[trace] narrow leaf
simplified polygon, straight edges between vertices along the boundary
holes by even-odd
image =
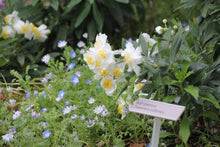
[[[82,7],[82,11],[78,16],[75,23],[75,28],[77,28],[83,21],[88,15],[90,11],[91,7],[91,4],[89,3],[85,3]]]
[[[220,107],[219,103],[213,95],[210,94],[206,96],[202,96],[200,97],[204,100],[206,100],[212,103],[213,105],[214,103],[214,106],[218,109],[220,109]]]
[[[58,11],[59,5],[59,0],[52,0],[51,3],[50,3],[52,8],[56,11]]]
[[[115,0],[118,2],[123,3],[127,3],[125,4],[129,3],[129,0]]]
[[[83,0],[72,0],[67,4],[67,8],[66,6],[64,13],[62,14],[65,15],[72,10],[72,8],[82,1]]]
[[[25,57],[23,53],[20,53],[19,55],[18,53],[17,60],[22,67],[24,65]]]
[[[35,6],[38,2],[40,0],[32,0],[31,2],[32,6]]]
[[[93,6],[93,15],[96,22],[98,26],[98,30],[101,31],[103,26],[103,22],[101,17],[100,12],[98,9],[97,5],[94,1]]]

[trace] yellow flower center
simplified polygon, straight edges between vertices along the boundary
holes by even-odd
[[[1,36],[3,39],[7,39],[9,36],[5,30],[2,30],[2,32]]]
[[[96,62],[96,67],[99,67],[101,64],[101,62],[97,61]]]
[[[98,45],[99,42],[97,40],[94,44],[94,45]]]
[[[115,68],[113,71],[114,76],[118,78],[121,76],[121,72],[119,68]]]
[[[22,25],[21,30],[20,28],[21,33],[25,34],[26,33],[29,31],[29,28],[27,24],[23,24],[25,25]]]
[[[112,86],[113,85],[111,80],[108,79],[104,81],[103,84],[104,88],[111,88]]]
[[[93,60],[93,58],[88,56],[86,58],[89,65],[90,63],[90,65],[94,63]]]
[[[144,83],[139,83],[135,85],[135,87],[137,91],[141,89],[143,87]]]
[[[130,53],[126,53],[124,56],[124,60],[123,58],[125,64],[129,64],[131,61],[131,57]]]
[[[109,75],[110,71],[108,70],[101,70],[100,72],[100,76],[101,76],[105,77]]]
[[[105,51],[103,50],[99,50],[98,53],[101,57],[103,60],[106,56]]]
[[[119,105],[118,106],[118,112],[119,114],[123,114],[123,105],[121,104]]]
[[[6,15],[4,20],[6,24],[10,23],[8,22],[9,20],[8,15]]]

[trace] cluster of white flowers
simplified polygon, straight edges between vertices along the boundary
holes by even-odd
[[[23,34],[25,38],[31,40],[31,39],[35,40],[39,40],[40,42],[44,42],[47,38],[47,34],[50,32],[45,24],[43,24],[38,27],[37,27],[32,23],[31,23],[28,21],[25,22],[20,19],[17,11],[15,11],[11,14],[8,14],[4,19],[6,25],[2,27],[1,37],[4,39],[13,38],[14,38],[16,34]]]
[[[98,80],[102,79],[101,80],[101,85],[105,90],[107,95],[112,96],[115,91],[117,87],[116,81],[123,81],[123,79],[121,78],[124,73],[125,68],[127,65],[127,71],[129,72],[134,71],[138,77],[140,74],[140,69],[139,64],[141,64],[144,60],[141,54],[143,49],[139,46],[135,48],[131,42],[127,42],[126,44],[126,48],[123,50],[118,50],[112,51],[110,44],[107,41],[107,36],[104,34],[99,33],[96,37],[96,41],[94,45],[94,47],[89,48],[89,49],[84,55],[84,59],[87,63],[89,67],[95,74],[94,78]],[[143,35],[147,44],[152,47],[156,42],[156,41],[151,38],[150,37],[147,33],[144,33]],[[118,60],[120,59],[115,60],[114,55],[116,55],[117,54],[123,56],[123,60]],[[157,46],[154,51],[154,55],[158,51]],[[140,40],[136,40],[137,42]]]

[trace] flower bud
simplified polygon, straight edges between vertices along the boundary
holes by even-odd
[[[179,29],[178,28],[177,25],[174,25],[173,28],[175,30]]]
[[[163,19],[163,23],[166,24],[167,23],[167,19]]]

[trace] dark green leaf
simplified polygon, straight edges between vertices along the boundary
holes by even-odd
[[[202,96],[201,95],[201,99],[206,100],[212,103],[213,105],[214,103],[214,106],[218,109],[220,109],[220,107],[219,103],[215,97],[213,95],[209,94],[210,95]]]
[[[168,96],[163,99],[163,102],[170,103],[168,102],[173,102],[176,97],[179,97],[175,95],[171,95],[173,96]]]
[[[31,2],[32,6],[35,6],[38,2],[40,0],[32,0]]]
[[[52,0],[50,3],[51,7],[56,11],[58,11],[59,5],[59,0]]]
[[[67,4],[67,8],[66,6],[64,13],[62,14],[65,15],[72,10],[72,8],[82,1],[83,0],[72,0]]]
[[[129,3],[129,0],[115,0],[118,2],[123,3],[127,3],[125,4]]]
[[[118,24],[118,25],[123,26],[124,22],[123,14],[120,7],[118,3],[115,3],[114,7],[109,8],[110,12],[112,16],[116,21]]]
[[[152,74],[156,73],[156,70],[152,67],[154,66],[151,66],[148,62],[144,62],[143,65],[145,68],[149,70],[149,72],[154,73]]]
[[[9,62],[9,59],[2,57],[0,57],[0,67],[4,66],[5,65]]]
[[[19,55],[18,53],[17,60],[22,67],[24,65],[25,57],[23,53],[20,53]]]
[[[17,40],[17,38],[12,38],[14,39],[1,40],[0,43],[0,48],[2,48],[2,46],[8,45],[8,44],[13,42]]]
[[[101,17],[100,12],[97,6],[96,2],[94,2],[93,5],[93,15],[96,22],[98,26],[98,31],[101,32],[103,26],[103,22]]]
[[[88,15],[90,11],[91,7],[91,4],[89,3],[85,3],[82,7],[82,11],[78,16],[75,23],[75,28],[77,28],[83,21]]]
[[[201,114],[201,115],[205,117],[207,117],[213,120],[220,121],[219,116],[215,113],[211,111],[206,111]]]
[[[90,41],[93,41],[95,37],[97,30],[96,24],[94,20],[93,20],[88,24],[87,29],[89,36],[88,36]]]

